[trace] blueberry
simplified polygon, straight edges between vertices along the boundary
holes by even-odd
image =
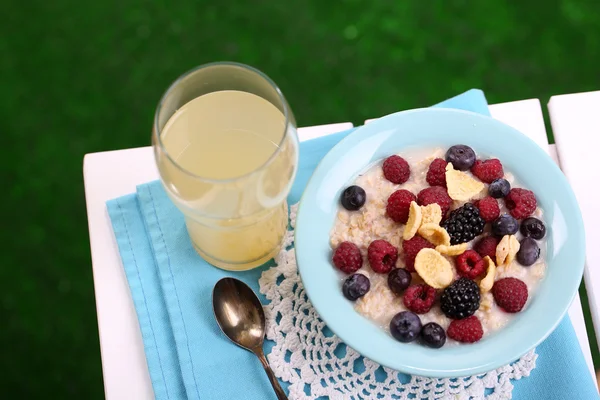
[[[395,315],[390,322],[390,332],[395,339],[401,342],[406,343],[414,341],[420,334],[422,326],[420,319],[415,313],[408,311],[404,311]]]
[[[341,196],[341,203],[344,208],[350,211],[354,211],[360,209],[365,203],[366,199],[366,195],[365,190],[358,186],[354,185],[350,186],[344,190]]]
[[[519,226],[518,222],[515,218],[508,214],[503,214],[492,223],[492,234],[498,237],[502,237],[506,235],[512,235],[518,232]]]
[[[423,325],[421,332],[421,339],[422,343],[432,348],[441,348],[445,344],[446,340],[446,335],[444,329],[438,324],[434,322],[431,322]]]
[[[523,235],[538,240],[542,239],[546,233],[546,228],[543,222],[538,219],[533,217],[529,217],[522,221],[520,230]]]
[[[365,275],[358,273],[352,275],[345,280],[343,284],[342,291],[344,296],[349,300],[354,301],[363,296],[369,291],[370,287],[370,281]]]
[[[488,192],[491,197],[496,198],[501,198],[505,197],[509,194],[511,187],[510,183],[506,179],[500,178],[491,182],[488,188]]]
[[[411,282],[412,277],[410,273],[406,269],[400,268],[394,268],[388,275],[388,285],[392,292],[398,295],[402,294],[406,288],[408,288]]]
[[[476,160],[476,156],[474,150],[468,146],[464,145],[456,145],[451,147],[450,147],[446,153],[445,158],[446,161],[452,163],[454,168],[461,171],[465,171],[470,169]]]
[[[540,254],[540,249],[535,240],[531,238],[527,237],[520,241],[520,248],[516,256],[517,260],[521,265],[526,266],[531,266],[539,258]]]

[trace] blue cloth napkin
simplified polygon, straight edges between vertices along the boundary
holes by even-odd
[[[138,186],[136,193],[106,202],[141,328],[149,370],[156,399],[274,399],[271,387],[259,363],[252,354],[240,349],[227,340],[217,326],[212,313],[211,294],[214,285],[221,277],[234,276],[246,282],[259,294],[258,279],[266,266],[251,271],[232,273],[212,267],[199,257],[191,245],[182,215],[169,200],[159,181]],[[567,317],[544,343],[538,347],[538,366],[529,377],[515,382],[514,399],[597,399],[598,395],[588,370],[572,326]],[[350,133],[353,129],[301,143],[298,175],[289,197],[290,205],[297,202],[316,165],[333,146]],[[437,105],[442,107],[463,109],[490,115],[483,92],[471,90]],[[267,353],[272,346],[266,345]]]

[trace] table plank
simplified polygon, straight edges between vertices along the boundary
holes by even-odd
[[[569,316],[579,342],[582,348],[582,351],[589,369],[592,375],[592,378],[598,386],[597,377],[594,368],[590,344],[583,312],[582,305],[579,293],[577,293],[569,310]],[[560,166],[560,163],[556,147],[556,145],[552,144],[549,147],[549,153],[553,160]]]
[[[150,399],[154,396],[145,356],[141,333],[126,277],[121,262],[105,204],[107,200],[134,192],[137,184],[156,179],[158,175],[154,162],[152,147],[87,154],[84,159],[84,177],[96,304],[105,392],[105,399]]]
[[[105,392],[106,399],[148,399],[154,396],[145,356],[141,333],[127,281],[121,262],[105,204],[108,200],[134,192],[138,184],[158,179],[158,175],[151,146],[139,148],[87,154],[84,158],[84,178],[97,314]],[[348,122],[303,128],[297,129],[300,141],[311,139],[352,128],[353,124]]]
[[[597,211],[597,206],[600,200],[600,192],[597,185],[600,180],[600,169],[593,167],[598,157],[596,152],[600,144],[600,91],[556,96],[551,97],[548,106],[554,135],[561,166],[575,193],[582,213],[586,232],[586,266],[584,272],[586,290],[588,295],[594,328],[600,347],[600,253],[593,251],[600,241],[600,232],[597,228],[600,224],[600,216]]]

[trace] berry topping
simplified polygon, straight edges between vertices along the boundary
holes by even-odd
[[[517,260],[521,265],[526,266],[531,266],[536,262],[540,255],[540,249],[536,241],[530,237],[526,237],[520,241],[520,247],[518,252],[516,256]]]
[[[456,265],[459,275],[470,279],[474,279],[481,275],[485,270],[486,266],[482,258],[476,251],[472,250],[467,250],[456,258]]]
[[[503,169],[501,162],[497,159],[490,159],[485,161],[477,160],[471,168],[471,172],[478,178],[483,182],[490,183],[497,179],[502,178],[504,174]]]
[[[495,282],[492,291],[493,296],[497,304],[508,313],[515,313],[521,311],[527,301],[528,293],[527,285],[522,281],[516,278],[508,277],[499,280]]]
[[[410,175],[410,167],[407,161],[401,157],[397,155],[392,155],[385,160],[382,167],[384,175],[386,179],[393,183],[400,184],[405,183],[409,179]]]
[[[537,240],[541,240],[545,236],[546,232],[546,228],[543,222],[538,219],[533,217],[529,217],[522,221],[520,230],[523,235],[527,237],[530,237]]]
[[[343,191],[341,197],[341,204],[346,210],[353,211],[360,209],[365,203],[366,199],[366,194],[363,188],[355,185],[350,186]]]
[[[464,145],[456,145],[449,148],[446,153],[445,157],[446,161],[452,163],[454,168],[461,171],[465,171],[470,169],[476,160],[476,156],[474,150],[468,146]]]
[[[513,188],[506,197],[505,200],[506,207],[509,209],[512,216],[517,219],[523,219],[530,216],[535,210],[537,206],[537,202],[534,193],[529,190],[518,188]]]
[[[403,301],[405,307],[417,314],[425,314],[430,310],[434,303],[436,295],[436,290],[433,288],[425,284],[420,284],[411,286],[405,290]]]
[[[489,256],[493,260],[495,260],[496,249],[498,244],[500,240],[493,236],[486,236],[478,241],[474,246],[474,250],[483,258]]]
[[[347,278],[344,282],[342,288],[343,295],[349,300],[354,301],[363,296],[369,291],[370,287],[370,281],[364,274],[356,273]]]
[[[492,223],[492,234],[498,237],[502,237],[506,235],[514,235],[518,231],[519,227],[518,221],[515,218],[508,214],[503,214]]]
[[[480,306],[480,291],[478,285],[473,281],[463,277],[454,282],[444,290],[441,296],[441,310],[448,318],[455,319],[464,319],[474,314]]]
[[[420,334],[422,326],[419,316],[412,312],[408,311],[404,311],[395,315],[390,322],[390,333],[395,339],[401,342],[406,343],[414,341]]]
[[[498,218],[500,214],[500,208],[496,199],[488,196],[476,202],[476,206],[479,210],[480,215],[483,220],[487,222],[491,222]]]
[[[437,185],[432,187],[426,188],[419,192],[417,199],[417,203],[422,206],[427,206],[427,205],[435,203],[439,205],[442,211],[442,216],[445,216],[453,202],[454,201],[450,198],[446,189]]]
[[[335,250],[333,256],[333,262],[336,267],[343,272],[348,274],[356,272],[357,270],[361,268],[363,261],[360,251],[356,245],[350,242],[342,242]]]
[[[388,285],[391,291],[400,296],[410,285],[412,278],[411,274],[405,269],[401,268],[394,268],[388,275]]]
[[[403,241],[402,244],[404,254],[404,258],[405,266],[406,270],[410,272],[415,272],[414,263],[417,255],[421,249],[426,248],[435,248],[435,245],[434,245],[420,236],[414,236],[412,239]]]
[[[426,178],[427,183],[431,186],[439,186],[446,187],[446,168],[447,162],[441,158],[437,158],[432,161],[430,165],[427,173]]]
[[[449,218],[440,225],[446,229],[450,237],[451,244],[454,245],[470,241],[482,233],[485,225],[485,221],[481,217],[478,209],[472,203],[466,203],[465,205],[451,212]]]
[[[433,348],[441,348],[445,344],[446,340],[446,334],[443,328],[438,324],[434,322],[430,322],[422,326],[421,335],[421,342],[427,346]]]
[[[396,248],[388,242],[384,240],[375,240],[368,246],[368,260],[372,270],[377,273],[388,273],[391,269],[395,267],[398,256],[398,252]]]
[[[411,202],[416,201],[415,195],[408,191],[403,189],[396,191],[389,196],[386,209],[387,214],[390,218],[396,222],[406,224],[409,216],[410,204]]]
[[[474,343],[480,340],[483,336],[483,329],[480,320],[475,316],[471,316],[462,320],[456,320],[451,322],[448,328],[447,334],[450,338],[463,343]]]
[[[510,183],[506,179],[500,178],[491,182],[488,188],[488,192],[491,197],[496,198],[501,198],[507,196],[510,191],[511,187]]]

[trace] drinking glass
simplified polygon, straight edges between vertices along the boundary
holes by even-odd
[[[214,266],[229,270],[247,270],[265,263],[279,251],[288,225],[287,197],[296,174],[298,163],[298,142],[295,119],[281,91],[271,79],[261,72],[247,65],[228,62],[220,62],[200,66],[182,75],[166,91],[156,109],[152,139],[155,157],[161,180],[167,194],[184,216],[190,240],[198,253]]]

